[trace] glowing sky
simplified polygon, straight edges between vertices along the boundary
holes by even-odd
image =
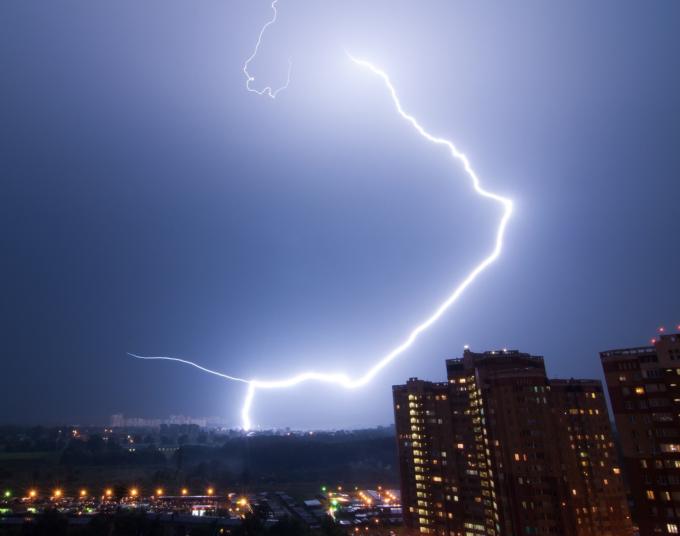
[[[669,3],[643,6],[632,2],[514,4],[348,2],[344,3],[280,2],[280,23],[267,34],[252,72],[275,85],[285,80],[290,56],[294,61],[290,87],[274,101],[246,93],[241,66],[270,11],[268,2],[79,2],[65,6],[28,1],[0,5],[0,150],[3,262],[3,397],[23,401],[20,414],[5,403],[0,411],[2,421],[101,421],[113,412],[152,416],[179,413],[237,418],[244,389],[178,366],[131,362],[124,352],[182,356],[239,376],[272,376],[289,369],[365,368],[366,360],[389,350],[489,249],[498,215],[495,205],[478,200],[463,177],[452,181],[449,159],[418,138],[396,115],[381,85],[346,61],[345,49],[378,63],[390,73],[406,108],[433,132],[454,140],[469,156],[488,187],[516,199],[516,211],[504,255],[420,343],[369,388],[351,393],[311,384],[299,392],[259,394],[255,420],[263,424],[301,426],[352,426],[391,422],[390,385],[412,376],[442,378],[444,358],[458,355],[464,343],[478,350],[506,346],[546,355],[551,376],[600,376],[597,350],[646,342],[658,323],[680,322],[675,288],[679,269],[677,195],[680,191],[680,121],[679,8]]]

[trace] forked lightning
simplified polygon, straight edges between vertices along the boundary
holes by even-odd
[[[404,110],[394,87],[387,73],[366,60],[356,58],[348,54],[349,59],[358,66],[366,69],[382,80],[392,100],[398,114],[429,142],[447,149],[451,157],[461,165],[471,181],[474,189],[479,195],[497,202],[502,208],[502,214],[496,231],[494,248],[454,289],[450,295],[421,323],[415,327],[401,343],[381,358],[362,375],[354,378],[340,372],[328,373],[312,371],[303,372],[287,378],[268,380],[238,378],[209,369],[188,360],[163,356],[153,357],[128,354],[133,357],[148,360],[168,360],[190,365],[204,372],[218,376],[226,380],[247,383],[247,390],[241,411],[242,426],[246,431],[252,428],[250,413],[257,390],[290,388],[309,381],[314,381],[334,384],[347,389],[357,389],[367,384],[385,367],[412,346],[420,335],[433,325],[458,299],[467,288],[482,272],[498,258],[502,251],[506,228],[513,211],[513,200],[484,189],[481,184],[467,157],[449,140],[431,134],[411,115]],[[286,88],[290,79],[290,62],[287,84],[276,90],[267,87],[261,90],[253,90],[249,84],[255,79],[248,74],[247,66],[257,54],[263,35],[267,27],[275,22],[277,17],[276,4],[278,0],[274,0],[272,7],[274,14],[273,18],[265,24],[260,32],[254,52],[245,62],[243,70],[247,77],[246,90],[275,98],[279,91]]]
[[[246,79],[246,89],[251,92],[261,95],[265,95],[273,99],[277,97],[278,93],[288,88],[290,81],[292,62],[289,58],[288,65],[287,78],[285,84],[275,90],[271,86],[267,86],[259,90],[251,88],[251,84],[255,79],[248,70],[249,64],[257,55],[266,29],[277,21],[278,13],[276,5],[279,0],[273,0],[271,7],[273,14],[272,18],[261,28],[253,53],[245,61],[242,69]]]

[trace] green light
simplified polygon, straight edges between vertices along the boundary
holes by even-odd
[[[321,488],[322,492],[326,492],[327,491],[327,487],[326,486],[322,486]]]
[[[333,506],[337,506],[338,502],[336,499],[332,499],[331,502],[331,503]]]
[[[4,497],[6,498],[10,498],[11,496],[11,492],[10,490],[6,490],[4,493]]]

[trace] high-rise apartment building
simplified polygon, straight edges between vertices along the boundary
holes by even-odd
[[[585,536],[630,534],[632,526],[616,447],[613,440],[610,420],[601,382],[594,380],[554,380],[550,381],[552,400],[558,433],[560,454],[563,474],[567,484],[567,511],[571,513],[570,519],[573,524],[571,533]]]
[[[619,435],[623,457],[623,467],[629,482],[633,503],[633,519],[639,527],[641,536],[680,533],[680,334],[663,335],[650,346],[606,351],[600,353],[601,360]]]
[[[449,388],[447,383],[433,383],[411,378],[406,385],[393,387],[398,442],[398,454],[401,479],[401,495],[402,505],[410,505],[402,510],[409,526],[433,527],[437,526],[454,527],[453,519],[459,520],[461,480],[451,475],[449,464],[455,464],[456,449],[454,444],[452,422],[453,412],[449,410]]]
[[[462,358],[446,360],[448,382],[435,383],[414,379],[393,388],[402,485],[402,502],[406,525],[422,533],[451,536],[504,535],[631,535],[632,530],[601,386],[597,381],[549,381],[546,375],[543,358],[514,351],[476,353],[466,350]]]

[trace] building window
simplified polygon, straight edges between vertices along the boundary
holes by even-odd
[[[647,499],[652,500],[656,499],[655,498],[655,495],[653,490],[646,490],[646,495]]]

